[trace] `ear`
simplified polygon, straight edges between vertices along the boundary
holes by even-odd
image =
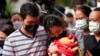
[[[20,21],[22,25],[24,21],[21,17],[20,20]]]

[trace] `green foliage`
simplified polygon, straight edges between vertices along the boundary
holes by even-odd
[[[6,0],[6,6],[5,13],[3,13],[7,16],[10,16],[12,12],[12,5],[11,0]]]
[[[62,6],[67,6],[71,7],[72,3],[71,4],[71,0],[56,0],[56,3],[59,4],[64,5]]]

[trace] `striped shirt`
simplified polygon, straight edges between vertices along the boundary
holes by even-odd
[[[47,40],[48,36],[46,32],[45,33],[44,28],[40,29],[38,28],[36,35],[32,38],[29,37],[24,34],[19,30],[17,30],[8,36],[5,41],[4,46],[3,52],[3,56],[47,56]]]

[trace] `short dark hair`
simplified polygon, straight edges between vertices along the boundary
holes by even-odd
[[[0,31],[4,32],[7,36],[13,32],[16,30],[13,28],[14,27],[8,24],[1,24],[0,27]]]
[[[44,18],[43,25],[46,31],[49,31],[49,27],[50,28],[54,26],[59,26],[64,27],[64,22],[61,18],[57,16],[52,14],[53,15],[48,15]]]
[[[69,13],[66,14],[67,17],[73,17],[73,14],[69,12]]]
[[[13,26],[12,21],[11,23],[10,19],[0,19],[0,25],[4,24],[8,24],[12,26]]]
[[[39,18],[39,24],[42,25],[43,25],[43,21],[45,17],[47,14],[48,13],[40,13]]]
[[[12,16],[17,14],[20,15],[20,13],[16,12],[15,12],[10,15]]]
[[[95,11],[100,11],[100,7],[98,7],[93,10]]]
[[[23,4],[20,10],[20,12],[22,19],[25,19],[26,15],[29,15],[35,17],[39,16],[39,10],[36,4],[34,3],[26,3],[24,4]]]
[[[76,10],[79,10],[84,13],[88,18],[89,16],[89,15],[91,12],[92,11],[90,7],[86,6],[81,6]]]

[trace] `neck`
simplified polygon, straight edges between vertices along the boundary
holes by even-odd
[[[84,29],[83,31],[84,35],[89,35],[90,33],[89,29]]]
[[[26,35],[30,37],[32,37],[32,33],[30,33],[25,30],[23,26],[22,25],[21,30],[25,35]]]
[[[95,33],[95,36],[100,37],[100,33]]]
[[[95,37],[98,42],[100,39],[100,31],[99,33],[95,33]]]

